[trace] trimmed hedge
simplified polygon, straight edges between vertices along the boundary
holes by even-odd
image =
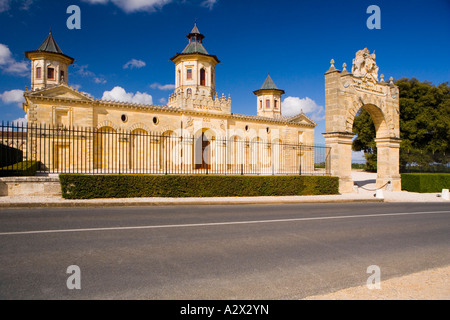
[[[247,196],[270,196],[338,194],[339,183],[337,177],[319,176],[227,176],[205,175],[96,175],[60,174],[60,179],[63,197],[67,199],[118,198],[143,197],[224,197]]]
[[[402,190],[413,192],[424,193],[439,192],[443,189],[450,189],[450,174],[446,173],[402,173],[401,178]]]
[[[34,176],[39,169],[41,163],[38,161],[23,161],[25,162],[20,162],[15,164],[0,168],[0,177],[21,176]]]

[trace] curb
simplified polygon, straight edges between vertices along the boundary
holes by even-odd
[[[374,202],[384,202],[384,199],[327,199],[319,200],[309,199],[307,200],[269,200],[265,201],[259,200],[243,200],[239,201],[233,200],[228,200],[200,201],[196,200],[176,201],[146,201],[128,202],[124,201],[120,202],[87,202],[82,200],[78,200],[67,202],[44,202],[4,203],[0,203],[0,209],[5,208],[57,208],[92,207],[132,207],[155,206],[187,206],[210,205],[266,205],[299,204],[303,203],[307,204],[316,203],[341,203]]]

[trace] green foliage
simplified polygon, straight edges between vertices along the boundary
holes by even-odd
[[[377,151],[376,144],[374,138],[376,134],[375,127],[369,112],[362,108],[358,113],[355,118],[353,128],[353,132],[357,134],[356,138],[353,140],[352,149],[354,151],[364,151],[364,156],[366,160],[366,164],[365,169],[369,171],[373,171],[377,169]]]
[[[402,190],[405,190],[411,192],[427,193],[434,192],[439,192],[443,189],[450,189],[450,174],[442,173],[402,173],[401,176]]]
[[[400,92],[400,130],[402,142],[400,152],[400,164],[402,169],[409,163],[415,163],[426,169],[434,163],[446,163],[449,161],[450,147],[450,87],[445,83],[435,86],[428,82],[419,82],[416,78],[408,79],[404,78],[397,81],[396,84],[399,88]]]
[[[436,86],[428,82],[419,82],[416,78],[409,79],[403,78],[394,83],[399,87],[400,97],[400,136],[402,140],[400,152],[400,168],[404,172],[407,164],[415,164],[424,171],[433,171],[433,166],[437,164],[447,164],[450,160],[450,88],[446,82]],[[376,167],[375,128],[368,112],[362,110],[354,119],[354,131],[358,136],[353,143],[353,151],[364,151],[367,162],[369,167]]]
[[[20,162],[15,164],[0,168],[0,177],[19,176],[34,176],[39,169],[41,164],[39,161],[23,161],[25,162]]]
[[[318,176],[228,176],[204,175],[96,175],[62,174],[59,177],[61,184],[62,196],[67,199],[117,198],[144,197],[224,197],[247,196],[269,196],[337,194],[339,185],[338,177]]]

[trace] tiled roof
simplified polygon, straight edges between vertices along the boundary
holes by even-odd
[[[51,31],[48,36],[37,50],[37,51],[41,51],[54,53],[63,54],[62,50],[60,48],[57,44],[53,37]]]
[[[182,53],[188,54],[191,53],[199,53],[208,55],[208,53],[202,44],[198,42],[190,42],[185,48]]]
[[[269,74],[260,89],[261,90],[274,89],[278,90],[277,86],[275,84]]]

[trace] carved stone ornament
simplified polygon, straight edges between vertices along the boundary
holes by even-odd
[[[356,53],[356,57],[353,60],[352,73],[355,77],[359,77],[366,81],[378,82],[378,72],[379,68],[376,64],[375,57],[376,59],[375,52],[370,54],[369,50],[367,48],[360,50]]]

